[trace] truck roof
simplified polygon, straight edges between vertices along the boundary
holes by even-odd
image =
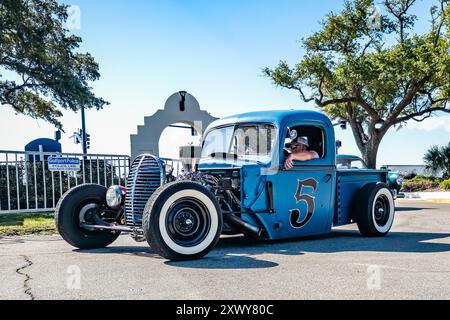
[[[284,126],[286,122],[293,120],[303,119],[308,120],[317,120],[322,121],[332,126],[330,119],[324,114],[316,111],[306,110],[266,110],[262,111],[251,112],[233,115],[225,117],[215,121],[208,126],[207,130],[213,127],[221,126],[229,124],[238,123],[261,122],[270,122],[275,124],[279,126]]]
[[[337,153],[336,158],[341,159],[348,159],[359,160],[363,160],[359,157],[354,155],[344,154],[338,154]]]

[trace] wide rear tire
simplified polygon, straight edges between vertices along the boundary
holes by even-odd
[[[143,214],[143,232],[150,246],[163,257],[172,260],[189,260],[201,258],[209,252],[218,242],[222,229],[223,223],[222,214],[218,203],[213,194],[205,187],[197,183],[186,181],[179,181],[164,185],[152,195],[147,204]]]
[[[92,210],[96,210],[99,206],[106,206],[106,193],[107,189],[103,186],[95,184],[86,184],[77,186],[65,193],[58,203],[55,213],[55,221],[57,230],[64,240],[74,247],[82,249],[87,249],[102,248],[107,246],[116,240],[121,232],[104,230],[88,231],[87,229],[80,227],[80,221],[86,214],[93,214]]]
[[[356,220],[359,230],[363,236],[372,237],[380,237],[388,234],[392,226],[394,220],[395,210],[394,200],[391,192],[386,184],[382,183],[370,183],[363,187],[356,196],[354,204],[353,213],[354,217]]]

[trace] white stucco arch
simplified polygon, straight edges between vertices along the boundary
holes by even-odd
[[[143,153],[148,153],[159,156],[159,139],[164,129],[168,126],[175,123],[183,123],[194,127],[197,132],[201,135],[208,125],[217,118],[210,115],[207,111],[201,110],[199,103],[192,95],[184,91],[180,91],[175,93],[168,98],[163,109],[158,109],[155,114],[144,118],[144,125],[137,126],[137,134],[132,134],[130,138],[131,140],[131,153],[132,159]]]

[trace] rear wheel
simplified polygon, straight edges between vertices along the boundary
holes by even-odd
[[[70,190],[62,197],[58,203],[55,213],[56,228],[64,240],[73,246],[82,249],[89,249],[105,247],[115,241],[121,233],[117,231],[98,230],[90,231],[82,225],[99,224],[106,222],[114,222],[115,218],[114,213],[109,210],[106,204],[106,193],[107,189],[103,186],[94,184],[80,185]]]
[[[363,187],[356,196],[354,207],[354,216],[361,234],[365,236],[385,236],[390,230],[392,226],[394,218],[395,210],[394,200],[392,194],[387,185],[383,183],[372,183]]]
[[[149,200],[143,214],[143,230],[148,243],[162,256],[171,260],[185,260],[201,258],[209,252],[217,242],[220,236],[223,224],[221,211],[217,201],[212,193],[205,187],[197,183],[186,181],[180,181],[167,184],[156,191]]]

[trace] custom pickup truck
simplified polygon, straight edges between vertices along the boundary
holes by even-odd
[[[362,235],[371,237],[384,236],[388,233],[393,223],[395,207],[393,197],[387,185],[387,170],[358,169],[336,170],[336,147],[334,127],[329,118],[319,112],[287,110],[256,112],[227,117],[213,122],[205,131],[202,141],[201,157],[193,171],[184,173],[175,178],[171,176],[164,160],[149,154],[140,155],[132,163],[126,186],[112,186],[108,189],[102,186],[92,184],[78,186],[67,192],[58,204],[56,212],[56,224],[60,234],[71,245],[84,249],[104,247],[110,244],[123,232],[129,233],[137,241],[147,240],[151,248],[167,259],[176,260],[196,259],[204,256],[215,246],[221,234],[242,234],[261,239],[282,239],[331,233],[332,227],[356,223]],[[285,169],[284,162],[291,152],[289,143],[298,137],[307,138],[310,151],[315,151],[318,157],[308,161],[294,161],[293,168]]]

